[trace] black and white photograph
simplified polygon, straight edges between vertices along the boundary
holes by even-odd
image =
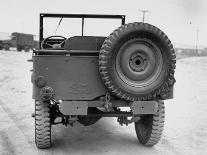
[[[207,36],[207,1],[203,0],[131,0],[127,1],[115,0],[15,0],[0,0],[0,139],[0,155],[133,155],[207,155]]]

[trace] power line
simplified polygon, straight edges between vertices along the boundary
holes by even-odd
[[[145,20],[145,15],[147,12],[151,12],[147,10],[140,10],[138,11],[142,12],[142,20],[143,24]]]

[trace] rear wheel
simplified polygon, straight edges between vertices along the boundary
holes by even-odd
[[[8,51],[10,50],[10,47],[7,43],[5,46],[4,44],[4,49]]]
[[[140,120],[137,122],[135,122],[135,128],[138,139],[141,144],[147,146],[152,146],[156,144],[157,144],[161,137],[163,131],[164,125],[164,118],[165,114],[164,103],[163,101],[159,101],[158,106],[158,112],[154,115],[142,115]]]
[[[29,52],[30,49],[27,45],[24,49],[25,52]]]
[[[35,101],[35,142],[37,147],[41,149],[49,148],[51,145],[51,129],[50,112],[50,104],[49,102]]]
[[[17,46],[17,51],[19,51],[19,52],[23,50],[23,47],[21,46]]]

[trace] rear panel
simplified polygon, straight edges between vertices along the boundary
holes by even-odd
[[[41,88],[38,88],[35,82],[38,77],[43,76],[46,81],[46,86],[52,87],[54,91],[54,95],[53,99],[64,100],[92,100],[106,93],[105,87],[103,83],[99,74],[98,65],[98,56],[76,56],[54,55],[37,55],[33,57],[33,73],[32,77],[33,85],[33,99],[37,100],[41,99],[40,92]]]

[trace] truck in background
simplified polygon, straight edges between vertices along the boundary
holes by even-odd
[[[27,52],[31,49],[37,49],[38,47],[38,41],[34,40],[34,35],[30,34],[19,33],[17,32],[13,32],[10,37],[10,39],[0,40],[0,50],[4,49],[5,50],[10,50],[11,46],[12,47],[17,49],[17,51],[22,51],[23,49],[26,53]]]

